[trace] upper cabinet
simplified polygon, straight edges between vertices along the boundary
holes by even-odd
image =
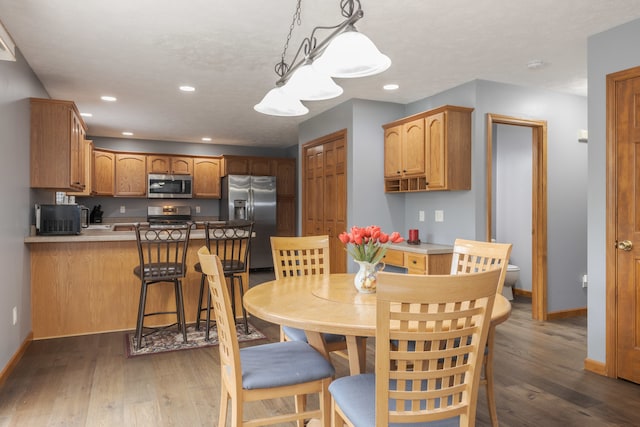
[[[471,184],[471,108],[451,106],[445,106],[418,114],[384,125],[385,144],[384,148],[385,160],[385,192],[402,192],[448,190],[470,190]]]
[[[30,162],[31,175],[30,184],[32,188],[43,188],[60,190],[84,192],[87,186],[85,167],[85,137],[87,129],[74,103],[70,101],[65,101],[34,98],[30,99],[31,115]]]
[[[182,156],[152,155],[147,155],[147,173],[168,174],[183,174],[192,175],[194,165],[192,157]]]
[[[193,159],[193,197],[198,198],[221,198],[221,193],[220,179],[221,173],[221,158],[199,158],[197,157]]]
[[[271,176],[275,175],[276,159],[267,157],[239,156],[223,156],[224,162],[223,172],[222,176],[233,175],[244,175],[267,176]]]
[[[115,153],[115,196],[140,197],[146,196],[147,179],[146,164],[146,154]]]
[[[91,196],[93,193],[93,146],[93,142],[89,140],[83,140],[83,147],[80,153],[82,157],[82,161],[83,165],[82,169],[83,171],[83,181],[85,185],[83,191],[73,192],[67,192],[68,195],[79,196]]]
[[[92,190],[94,195],[101,196],[114,196],[115,192],[114,188],[115,182],[114,174],[115,172],[115,154],[112,152],[95,149],[93,153],[93,169]]]

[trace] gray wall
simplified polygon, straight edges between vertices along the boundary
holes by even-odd
[[[409,228],[419,228],[421,240],[435,243],[452,244],[456,237],[485,240],[486,201],[485,182],[486,166],[485,117],[488,112],[522,118],[546,120],[548,124],[548,205],[549,209],[548,276],[548,308],[550,312],[586,307],[586,292],[581,286],[581,276],[587,271],[586,234],[586,217],[587,177],[586,145],[577,143],[578,130],[587,128],[587,98],[479,80],[456,87],[432,97],[405,106],[400,114],[398,105],[368,101],[349,101],[331,110],[301,123],[299,130],[300,144],[342,128],[350,129],[349,147],[348,226],[376,223],[386,229],[394,228],[405,236]],[[472,117],[472,189],[468,191],[414,193],[385,195],[383,184],[383,133],[374,131],[386,122],[445,104],[475,107]],[[444,210],[444,223],[434,223],[434,210]],[[364,159],[371,159],[371,164],[375,166],[362,173]],[[363,139],[355,130],[372,129]],[[419,210],[425,210],[425,222],[418,222]],[[404,223],[397,217],[404,213]]]
[[[589,126],[588,187],[588,273],[589,283],[588,294],[589,298],[588,311],[588,341],[587,358],[604,363],[606,358],[606,235],[606,75],[640,65],[640,54],[638,50],[638,40],[640,40],[640,19],[591,37],[588,41],[588,88],[589,92],[588,109]]]
[[[404,195],[385,195],[383,175],[384,159],[384,133],[381,125],[402,117],[404,113],[404,106],[392,103],[373,102],[360,100],[349,100],[330,110],[301,123],[299,127],[299,143],[300,147],[298,167],[298,176],[301,176],[300,169],[302,165],[302,145],[321,137],[343,129],[347,129],[347,223],[349,228],[353,225],[378,225],[387,232],[404,230]],[[302,184],[298,189],[298,212],[300,212],[298,224],[298,234],[301,234]],[[347,262],[348,271],[356,272],[356,263]]]
[[[29,234],[30,218],[28,213],[32,210],[32,195],[29,189],[29,172],[30,116],[29,97],[48,97],[47,93],[18,50],[17,50],[17,62],[0,61],[0,145],[3,153],[0,157],[0,172],[4,185],[0,186],[0,198],[2,205],[0,213],[0,269],[2,276],[0,283],[0,371],[5,367],[27,337],[31,330],[30,289],[30,266],[28,249],[24,243],[24,237]],[[13,325],[12,313],[13,307],[17,308],[18,318],[17,325]]]
[[[501,124],[494,126],[494,143],[492,152],[494,157],[492,178],[494,182],[493,198],[492,233],[492,238],[499,242],[507,242],[512,244],[512,248],[509,263],[518,266],[520,270],[520,279],[516,284],[516,288],[532,291],[532,173],[533,151],[532,136],[533,132],[531,128]]]

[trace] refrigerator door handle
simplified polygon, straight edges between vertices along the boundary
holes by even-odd
[[[249,220],[254,221],[254,197],[253,190],[254,189],[250,188],[248,194],[248,199],[247,216]]]

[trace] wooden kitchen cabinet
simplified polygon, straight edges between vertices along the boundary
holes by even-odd
[[[80,196],[85,197],[93,195],[93,173],[94,175],[93,166],[94,165],[93,158],[93,141],[88,140],[84,140],[83,144],[83,148],[81,152],[82,159],[83,165],[84,179],[85,186],[83,191],[75,192],[67,192],[67,195],[76,196]]]
[[[385,130],[385,145],[384,149],[385,157],[385,178],[397,178],[421,175],[425,174],[425,121],[423,117],[415,120],[395,126]]]
[[[421,113],[384,125],[385,135],[385,192],[404,192],[450,190],[469,190],[471,186],[471,118],[472,108],[452,106],[448,105]]]
[[[385,264],[398,267],[406,268],[408,274],[450,274],[452,253],[447,253],[429,254],[398,250],[399,249],[388,249],[382,260]]]
[[[31,118],[30,155],[30,187],[35,188],[43,188],[67,191],[84,191],[86,187],[85,179],[86,175],[84,161],[86,126],[80,115],[76,105],[71,101],[30,98]]]
[[[146,166],[146,154],[138,154],[116,153],[115,160],[115,196],[136,197],[142,197],[146,196],[147,179]]]
[[[280,196],[296,197],[296,159],[292,158],[280,158],[276,160],[276,168],[275,173],[276,179],[277,195]]]
[[[193,157],[181,156],[155,155],[147,155],[146,165],[147,173],[166,174],[181,174],[192,175],[194,166]]]
[[[115,192],[114,188],[115,180],[114,176],[115,172],[115,155],[113,152],[96,149],[93,152],[93,168],[92,191],[96,196],[114,196]]]
[[[267,176],[272,176],[276,174],[276,159],[267,157],[241,156],[224,156],[224,166],[222,176],[233,175],[244,175]]]
[[[193,197],[198,198],[221,198],[221,193],[220,179],[221,171],[221,158],[199,158],[197,157],[193,159]]]

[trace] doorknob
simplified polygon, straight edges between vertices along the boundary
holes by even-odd
[[[633,243],[629,240],[623,240],[625,241],[618,242],[617,247],[618,249],[626,251],[631,251],[633,246]]]

